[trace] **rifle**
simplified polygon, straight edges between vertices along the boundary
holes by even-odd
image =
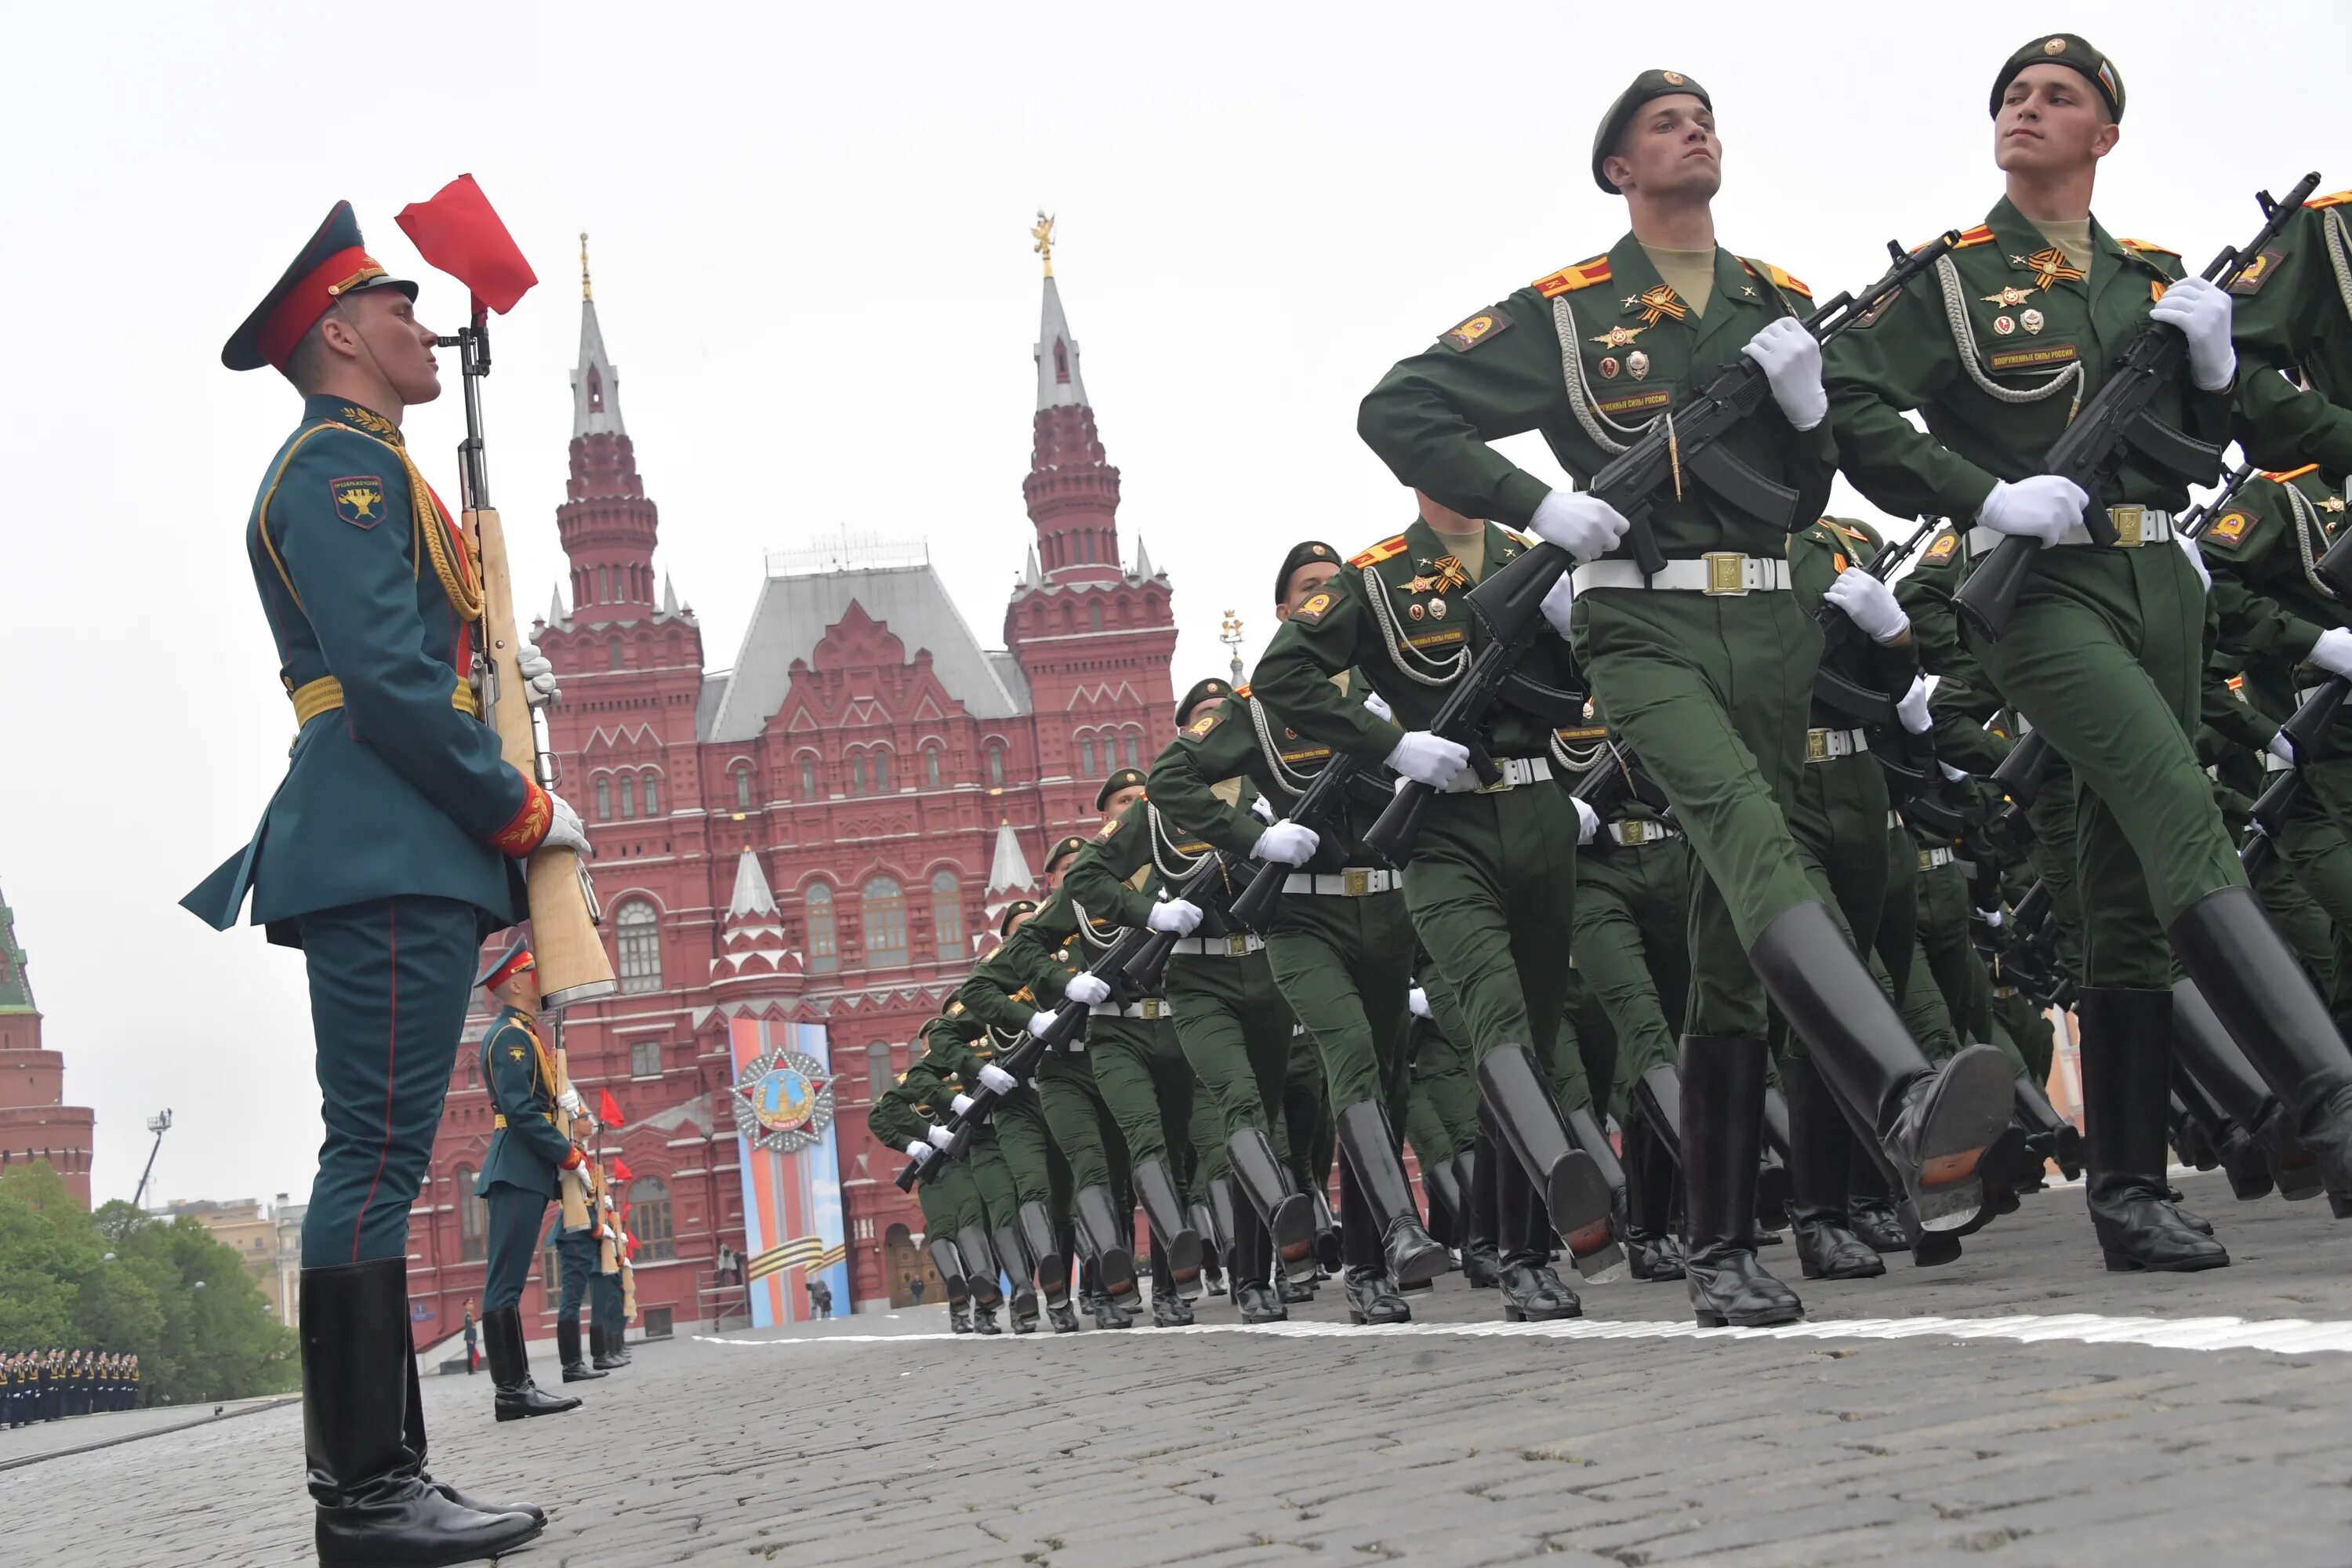
[[[554,1122],[568,1144],[574,1142],[574,1118],[565,1102],[572,1094],[566,1052],[562,1041],[562,1015],[551,1013],[548,1016],[557,1075]],[[563,1230],[577,1230],[587,1225],[586,1176],[581,1169],[559,1173],[561,1217],[560,1227]]]
[[[2224,476],[2221,489],[2208,500],[2194,504],[2177,522],[2177,529],[2193,538],[2200,536],[2207,528],[2212,516],[2229,504],[2244,486],[2259,470],[2252,461],[2242,463]]]
[[[2090,499],[2083,521],[2094,545],[2115,544],[2118,532],[2099,495],[2128,457],[2137,457],[2188,483],[2211,483],[2221,472],[2221,449],[2167,426],[2147,412],[2152,400],[2176,379],[2187,358],[2188,340],[2178,328],[2150,321],[2116,363],[2116,368],[2053,445],[2042,464],[2042,472],[2071,479]],[[2001,637],[2042,546],[2031,537],[2008,536],[1979,562],[1954,597],[1956,607],[1981,635],[1995,641]],[[2284,201],[2273,203],[2265,192],[2257,195],[2267,215],[2263,226],[2244,247],[2225,247],[2200,276],[2226,290],[2233,285],[2315,190],[2320,176],[2314,171],[2297,184]]]
[[[1832,666],[1856,631],[1853,622],[1826,598],[1816,606],[1815,618],[1823,637],[1823,649],[1813,684],[1813,699],[1826,708],[1863,724],[1887,726],[1898,723],[1895,710],[1895,697],[1866,689]],[[1856,568],[1881,584],[1937,530],[1924,521],[1904,542],[1880,550],[1868,565]]]
[[[2010,800],[2001,814],[2001,826],[2011,830],[2019,829],[2028,810],[2034,803],[2056,758],[2040,731],[2029,731],[2020,739],[1990,776]]]
[[[1743,356],[1720,368],[1673,419],[1656,418],[1637,440],[1592,476],[1586,490],[1627,518],[1625,543],[1646,577],[1666,566],[1650,520],[1663,494],[1682,497],[1686,475],[1751,520],[1788,531],[1797,526],[1795,492],[1755,472],[1723,446],[1723,438],[1769,397],[1769,384],[1759,366]],[[1544,598],[1575,562],[1559,546],[1538,542],[1486,577],[1466,596],[1473,616],[1486,635],[1486,644],[1451,690],[1429,726],[1431,731],[1466,747],[1478,781],[1493,785],[1501,776],[1479,733],[1495,706],[1508,701],[1549,718],[1565,695],[1519,675],[1517,667],[1545,623],[1540,613]],[[1845,292],[1816,309],[1801,324],[1825,344],[1927,268],[1959,240],[1956,230],[1908,255],[1890,241],[1895,266],[1857,297]],[[1408,862],[1435,789],[1407,780],[1364,840],[1393,866]]]
[[[1605,742],[1605,761],[1595,764],[1569,790],[1571,797],[1583,803],[1603,823],[1618,814],[1626,801],[1635,801],[1663,815],[1671,815],[1671,805],[1629,749],[1613,738]]]
[[[1316,775],[1287,814],[1289,819],[1309,827],[1327,839],[1343,824],[1349,798],[1373,782],[1369,765],[1351,754],[1336,752]],[[1276,906],[1286,877],[1300,868],[1278,863],[1258,862],[1246,886],[1233,900],[1226,912],[1234,922],[1254,931],[1263,931]]]

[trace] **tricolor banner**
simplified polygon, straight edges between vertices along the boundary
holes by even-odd
[[[729,1022],[746,1240],[744,1271],[753,1324],[762,1328],[812,1320],[807,1286],[822,1277],[842,1308],[851,1304],[838,1173],[838,1142],[831,1120],[829,1037],[824,1025],[772,1023],[740,1016]]]

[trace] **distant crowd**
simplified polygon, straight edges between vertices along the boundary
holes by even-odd
[[[138,1358],[132,1354],[54,1348],[44,1351],[0,1352],[0,1426],[10,1427],[99,1412],[129,1409],[137,1405],[140,1386]]]

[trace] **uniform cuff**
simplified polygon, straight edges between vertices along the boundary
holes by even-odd
[[[2316,625],[2290,616],[2286,617],[2279,646],[2281,651],[2297,662],[2306,659],[2322,634],[2323,628]]]
[[[1497,487],[1493,521],[1524,531],[1532,519],[1538,507],[1554,488],[1525,471],[1515,471],[1503,478]]]
[[[518,858],[526,857],[543,841],[551,825],[551,807],[549,795],[534,782],[525,779],[526,795],[522,806],[509,822],[489,839],[490,843],[508,856]]]

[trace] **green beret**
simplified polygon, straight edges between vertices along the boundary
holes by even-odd
[[[1605,160],[1611,155],[1628,124],[1643,105],[1656,98],[1686,93],[1695,96],[1712,111],[1711,99],[1702,85],[1677,71],[1654,68],[1643,71],[1609,107],[1599,125],[1592,146],[1591,172],[1599,187],[1611,195],[1622,194],[1601,171]]]
[[[1180,729],[1189,723],[1194,710],[1203,701],[1212,699],[1221,699],[1233,695],[1232,689],[1227,682],[1213,677],[1194,683],[1177,706],[1175,722]]]
[[[1337,565],[1339,559],[1335,551],[1328,544],[1318,541],[1307,541],[1295,545],[1285,558],[1278,573],[1274,600],[1279,603],[1286,597],[1292,576],[1302,566],[1322,563]],[[1180,716],[1179,726],[1185,721]]]
[[[1112,795],[1122,789],[1143,786],[1146,783],[1145,775],[1134,768],[1122,768],[1114,773],[1103,783],[1094,802],[1097,812],[1106,809]]]
[[[1066,837],[1055,845],[1045,863],[1045,870],[1050,874],[1060,862],[1082,850],[1087,841],[1082,837],[1076,834]]]
[[[1009,936],[1013,922],[1019,917],[1034,912],[1038,906],[1036,901],[1024,899],[1016,900],[1007,906],[1001,916],[998,928],[1000,938]]]
[[[2063,65],[2078,72],[2091,81],[2109,109],[2112,121],[2121,121],[2126,94],[2119,75],[2110,60],[2080,36],[2061,34],[2033,40],[2014,52],[2004,64],[1990,91],[1990,113],[1998,117],[2007,88],[2026,67],[2042,63]]]

